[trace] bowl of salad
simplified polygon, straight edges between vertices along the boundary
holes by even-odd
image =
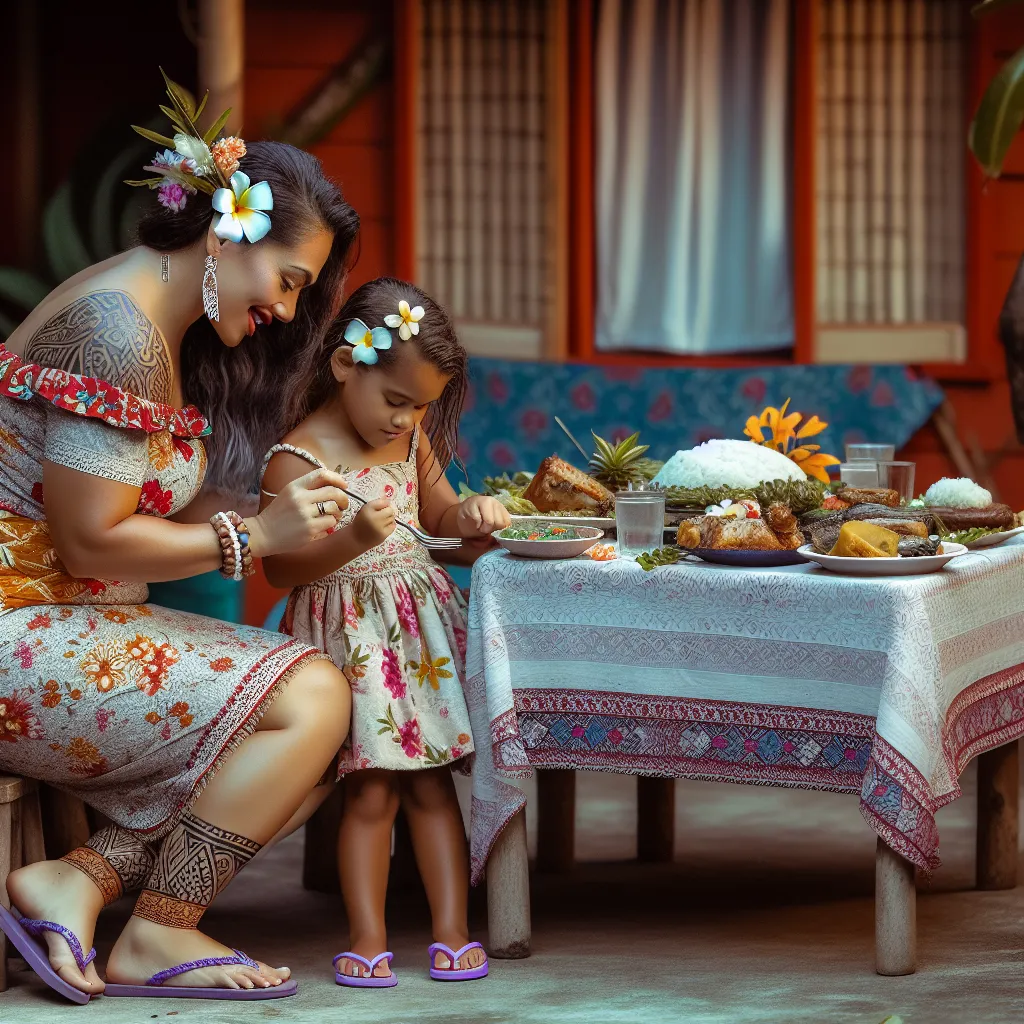
[[[547,520],[517,520],[512,526],[494,534],[497,543],[514,555],[531,558],[552,559],[564,559],[577,557],[602,540],[604,531],[598,528],[561,524]]]

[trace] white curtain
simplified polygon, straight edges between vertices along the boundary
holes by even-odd
[[[791,0],[599,0],[595,62],[597,277],[597,349],[636,349],[687,353],[756,351],[793,345],[790,200],[791,136],[790,66]]]

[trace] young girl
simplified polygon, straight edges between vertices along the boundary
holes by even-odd
[[[269,454],[264,477],[264,501],[315,466],[339,467],[354,493],[370,500],[365,505],[354,499],[332,535],[294,554],[264,560],[270,583],[293,587],[283,629],[328,653],[349,679],[353,695],[352,730],[339,756],[338,777],[345,776],[345,797],[338,852],[341,886],[350,928],[349,951],[335,958],[336,981],[345,986],[388,987],[398,983],[391,971],[384,917],[392,828],[400,804],[404,809],[431,910],[434,943],[429,947],[430,973],[437,981],[483,978],[489,969],[482,945],[467,942],[468,858],[464,827],[449,766],[474,751],[463,688],[466,604],[448,575],[406,530],[395,530],[398,518],[437,536],[483,538],[511,523],[505,508],[493,498],[473,497],[460,503],[443,473],[455,453],[458,420],[466,387],[466,355],[444,310],[411,284],[383,278],[360,287],[342,308],[311,395],[313,412]]]

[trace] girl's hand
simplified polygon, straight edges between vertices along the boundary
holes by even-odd
[[[396,529],[395,508],[388,499],[376,499],[365,504],[356,515],[351,525],[355,538],[366,551],[384,542]]]
[[[344,489],[346,482],[339,474],[325,469],[317,469],[285,486],[259,515],[245,520],[250,533],[250,549],[255,557],[263,557],[296,550],[325,537],[336,527],[342,513],[349,505]],[[326,513],[321,515],[320,504]]]
[[[494,497],[477,495],[466,499],[460,503],[456,521],[461,537],[488,536],[511,525],[511,518],[506,508]]]

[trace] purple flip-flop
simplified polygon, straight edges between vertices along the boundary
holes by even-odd
[[[84,973],[85,968],[95,959],[96,953],[94,948],[86,955],[78,938],[68,928],[53,922],[30,919],[14,915],[0,904],[0,928],[33,970],[49,987],[74,1003],[84,1005],[90,1001],[90,994],[79,990],[59,976],[49,961],[48,948],[41,937],[44,932],[50,931],[62,936],[68,944],[79,968]]]
[[[235,950],[234,956],[203,959],[184,963],[157,973],[143,985],[106,984],[104,995],[119,997],[141,997],[148,998],[161,997],[218,999],[240,1001],[275,999],[294,995],[297,990],[297,982],[291,978],[279,985],[265,988],[241,989],[171,986],[164,985],[165,981],[193,970],[216,966],[243,965],[258,970],[258,964],[241,951]]]
[[[428,953],[430,957],[430,977],[435,980],[442,981],[465,981],[478,979],[486,977],[489,971],[489,961],[485,959],[483,964],[474,968],[459,968],[459,960],[464,954],[473,949],[485,949],[480,942],[470,942],[456,952],[443,943],[435,942],[428,947]],[[444,954],[448,957],[450,966],[446,968],[436,968],[436,956],[439,952]]]
[[[369,960],[352,952],[342,952],[333,958],[332,963],[335,968],[336,983],[341,986],[352,987],[360,987],[379,988],[393,987],[398,984],[398,977],[393,973],[383,977],[374,976],[373,971],[382,960],[386,960],[389,967],[393,959],[393,952],[384,952]],[[349,959],[362,964],[369,970],[369,977],[343,975],[337,971],[337,962],[342,959]]]

